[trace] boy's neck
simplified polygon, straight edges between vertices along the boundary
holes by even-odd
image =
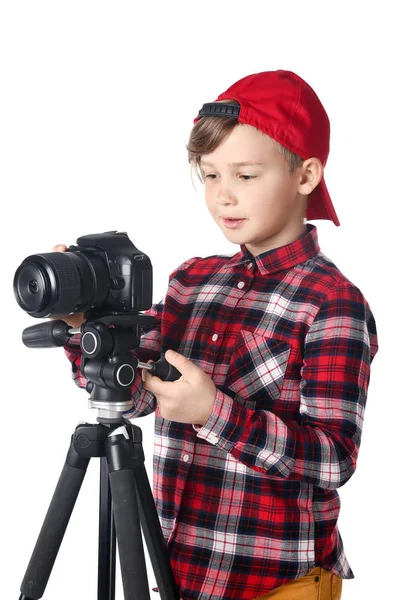
[[[258,246],[253,244],[244,244],[249,253],[254,257],[258,256],[264,253],[289,244],[299,239],[308,232],[307,223],[301,223],[300,225],[286,231],[278,233],[276,236],[273,236]]]

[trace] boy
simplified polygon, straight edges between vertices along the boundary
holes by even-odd
[[[157,318],[157,326],[144,332],[140,347],[133,352],[142,361],[156,360],[162,355],[183,374],[180,380],[166,383],[146,372],[137,376],[132,389],[133,407],[125,415],[131,419],[155,412],[154,484],[153,493],[182,600],[234,600],[307,598],[340,599],[342,579],[353,578],[337,526],[340,504],[337,489],[349,480],[356,467],[372,360],[378,348],[375,322],[369,306],[359,289],[320,251],[316,228],[304,219],[329,219],[340,225],[322,175],[329,153],[329,118],[311,86],[294,73],[280,70],[249,75],[232,85],[212,103],[205,104],[197,117],[187,146],[190,162],[200,170],[208,209],[228,240],[241,247],[235,255],[189,259],[171,274],[166,298],[147,312]],[[65,350],[73,365],[77,385],[86,385],[79,369],[79,350],[72,340]]]

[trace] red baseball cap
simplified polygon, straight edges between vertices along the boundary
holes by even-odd
[[[285,70],[278,70],[251,74],[239,80],[218,96],[217,101],[232,99],[238,101],[240,106],[227,103],[205,103],[193,123],[205,116],[228,116],[236,119],[241,123],[250,125],[260,130],[294,153],[305,159],[317,157],[325,168],[329,153],[330,131],[330,124],[328,116],[316,93],[303,79],[293,72]],[[332,220],[336,227],[340,225],[323,176],[320,182],[308,197],[307,220],[320,219]]]

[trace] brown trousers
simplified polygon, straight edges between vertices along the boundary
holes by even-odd
[[[335,574],[320,567],[316,567],[304,576],[293,580],[263,595],[259,596],[253,600],[340,600],[342,589],[342,579]]]
[[[255,600],[340,600],[342,589],[342,579],[335,574],[320,567],[316,567],[304,576],[290,582],[254,599]]]

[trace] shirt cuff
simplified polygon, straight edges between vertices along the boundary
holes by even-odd
[[[65,345],[66,346],[80,346],[81,336],[81,335],[79,332],[78,334],[74,334],[70,337]]]
[[[212,444],[220,447],[229,452],[241,437],[246,421],[248,414],[248,409],[228,395],[217,389],[216,397],[214,402],[213,409],[207,421],[203,426],[193,425],[193,429],[197,432],[197,437],[203,439]]]

